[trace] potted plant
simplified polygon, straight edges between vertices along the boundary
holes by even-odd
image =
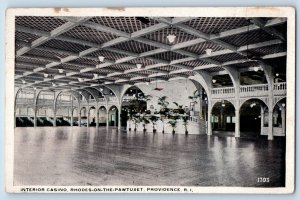
[[[184,128],[185,126],[185,133],[187,136],[188,132],[187,128],[189,116],[185,113],[182,117]]]
[[[159,97],[158,100],[158,105],[162,106],[161,107],[160,111],[159,112],[160,116],[161,116],[160,118],[162,122],[163,128],[162,132],[164,135],[164,119],[168,114],[169,110],[167,106],[169,105],[169,102],[165,99],[167,99],[167,96],[161,96],[163,97]]]
[[[133,119],[134,125],[135,127],[134,128],[135,133],[137,129],[137,124],[140,123],[140,118],[139,114],[135,114],[137,115],[133,115]]]
[[[148,119],[145,114],[141,116],[141,119],[143,127],[143,132],[146,132],[146,124],[149,124],[150,123]]]
[[[177,120],[175,119],[170,119],[172,120],[168,121],[168,125],[169,123],[172,128],[172,134],[175,134],[175,129],[177,124]]]
[[[151,115],[149,119],[151,122],[153,126],[153,133],[157,132],[156,131],[155,127],[157,120],[158,122],[158,117],[155,115]]]

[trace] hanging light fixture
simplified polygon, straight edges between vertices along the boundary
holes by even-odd
[[[215,83],[216,83],[216,79],[212,79],[212,82]]]
[[[81,82],[83,81],[83,78],[78,78],[78,81]]]
[[[98,56],[98,58],[100,62],[104,62],[105,57],[103,56]]]
[[[285,107],[285,103],[282,103],[282,107]]]
[[[173,34],[169,34],[168,36],[167,34],[167,38],[169,42],[169,43],[173,43],[175,41],[176,37],[177,36]]]
[[[92,74],[94,75],[94,79],[97,79],[98,78],[98,74]]]
[[[103,88],[100,88],[101,93],[103,90]]]
[[[34,87],[32,88],[35,90],[38,88]]]
[[[274,74],[276,75],[277,78],[279,75],[279,73]]]
[[[149,82],[147,80],[146,85],[149,85]]]
[[[142,68],[142,64],[136,64],[137,68],[140,69]]]
[[[63,73],[65,71],[62,69],[58,69],[59,73]]]
[[[207,55],[211,55],[212,51],[213,50],[209,48],[205,50],[205,51]]]
[[[254,67],[254,71],[257,72],[259,69],[259,67]]]
[[[44,73],[44,77],[47,78],[48,76],[48,74],[46,73]]]
[[[24,80],[22,80],[22,83],[25,84],[27,82]]]

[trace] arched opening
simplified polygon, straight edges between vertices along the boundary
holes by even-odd
[[[262,100],[258,99],[249,99],[241,105],[240,112],[240,127],[241,137],[259,137],[260,135],[264,135],[267,130],[265,130],[265,127],[268,127],[268,108],[267,106]]]
[[[214,132],[215,133],[222,134],[227,133],[233,135],[234,135],[235,127],[235,110],[234,105],[230,102],[226,100],[221,100],[223,101],[218,102],[213,105],[212,112],[212,117],[211,121],[212,125],[212,129]]]
[[[98,116],[99,114],[98,121],[99,119],[98,124],[100,126],[106,126],[107,120],[107,110],[105,106],[101,106],[98,110],[98,114],[97,112]]]
[[[117,127],[118,125],[118,112],[119,112],[116,106],[111,106],[109,110],[108,117],[109,122],[109,126]]]
[[[96,126],[96,109],[93,105],[89,110],[89,114],[88,118],[89,116],[88,122],[90,126]]]
[[[74,107],[76,108],[73,108],[73,113],[72,111],[73,119],[73,126],[78,126],[79,124],[79,119],[78,115],[79,117],[78,108]]]
[[[53,108],[47,107],[40,107],[39,109],[38,107],[37,114],[37,126],[53,126],[54,124],[54,115]]]
[[[123,127],[127,127],[127,124],[128,120],[131,120],[135,114],[140,113],[145,113],[147,109],[147,100],[151,97],[140,91],[142,90],[135,86],[134,86],[127,89],[122,98],[121,115],[121,126]]]
[[[16,127],[33,127],[34,125],[34,109],[31,107],[25,107],[21,106],[23,107],[17,107],[16,110]]]
[[[80,116],[79,122],[79,126],[87,126],[87,111],[86,107],[82,107],[80,110],[79,116]]]
[[[58,107],[56,111],[56,126],[70,126],[71,124],[71,107]]]
[[[274,107],[273,112],[273,135],[276,136],[285,136],[286,130],[286,98],[284,98],[279,101],[278,101]]]

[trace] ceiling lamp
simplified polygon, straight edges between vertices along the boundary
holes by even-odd
[[[253,103],[249,106],[252,108],[257,105],[255,104],[257,103]]]
[[[32,88],[35,90],[38,88],[34,87]]]
[[[169,34],[167,37],[167,38],[169,42],[169,43],[173,43],[175,41],[176,37],[177,36],[173,34]]]
[[[225,107],[225,103],[222,103],[222,107]]]
[[[140,69],[142,68],[142,64],[136,64],[137,68]]]
[[[213,79],[212,82],[215,83],[216,83],[216,79]]]
[[[52,85],[54,87],[57,85],[53,82]]]
[[[81,82],[84,80],[82,78],[78,78],[78,81]]]
[[[282,107],[285,107],[285,103],[282,103]]]
[[[105,57],[103,56],[98,56],[98,58],[100,62],[104,62]]]
[[[259,67],[254,67],[254,71],[257,72],[259,69]]]
[[[100,88],[101,93],[103,90],[103,88]]]
[[[149,82],[146,82],[146,85],[149,85]]]
[[[277,78],[279,75],[279,73],[274,74],[276,75]]]
[[[27,82],[24,80],[22,80],[22,83],[25,84]]]
[[[63,73],[64,70],[62,69],[58,69],[59,73]]]
[[[213,50],[209,48],[205,50],[205,51],[207,55],[211,55],[212,51]]]
[[[98,74],[94,74],[94,78],[97,79],[98,78]]]
[[[48,74],[46,73],[44,73],[44,77],[47,78],[48,76]]]

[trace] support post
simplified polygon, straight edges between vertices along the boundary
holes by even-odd
[[[99,110],[100,109],[96,110],[96,128],[100,127],[99,126]]]
[[[212,135],[212,131],[211,116],[211,109],[212,111],[211,106],[210,104],[208,107],[207,125],[207,135],[211,136]]]
[[[107,108],[107,111],[106,116],[107,114],[106,119],[106,127],[108,130],[109,126],[109,110]]]
[[[282,121],[282,130],[285,136],[286,134],[286,111],[285,107],[282,107],[281,114],[282,112],[282,117],[281,115]]]
[[[236,107],[235,114],[235,119],[236,117],[235,124],[235,137],[238,138],[240,137],[240,116],[239,107]]]
[[[78,108],[79,112],[78,113],[78,126],[81,127],[81,112],[80,108]]]
[[[273,112],[269,107],[268,120],[268,140],[273,140]]]
[[[91,126],[89,125],[90,123],[90,110],[91,109],[87,110],[87,127]]]
[[[34,110],[34,127],[37,127],[37,106]]]
[[[259,134],[263,135],[264,121],[264,110],[262,104],[261,107],[261,133]]]
[[[120,132],[121,128],[121,106],[119,106],[118,111],[118,129]]]
[[[56,127],[56,113],[54,109],[54,116],[53,123],[53,127]]]

